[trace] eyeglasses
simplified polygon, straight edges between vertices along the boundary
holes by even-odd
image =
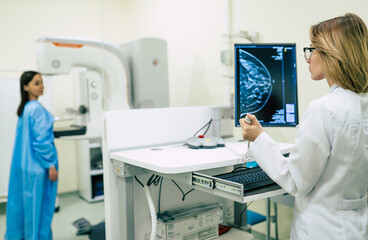
[[[303,48],[305,60],[308,61],[310,58],[313,52],[313,50],[317,49],[316,48],[310,47],[305,47]]]

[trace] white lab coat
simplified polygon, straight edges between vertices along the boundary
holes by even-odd
[[[336,240],[340,239],[349,240],[368,240],[367,228],[368,214],[367,200],[368,180],[368,94],[358,94],[333,85],[328,95],[312,102],[308,107],[298,128],[295,145],[288,158],[282,157],[278,145],[265,133],[260,134],[250,147],[249,152],[264,171],[286,191],[295,197],[294,211],[290,236],[290,240],[312,240],[327,239]]]

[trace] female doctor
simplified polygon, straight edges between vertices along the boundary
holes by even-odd
[[[58,165],[56,149],[54,145],[53,123],[55,118],[37,101],[39,96],[43,95],[44,88],[42,78],[39,73],[33,71],[23,72],[20,80],[21,102],[17,113],[19,117],[18,121],[10,175],[6,219],[7,228],[6,230],[5,239],[12,240],[26,239],[29,240],[52,240],[51,224],[55,208],[55,201],[56,195],[58,174],[57,169]]]
[[[240,120],[243,138],[254,142],[248,152],[266,173],[287,192],[295,197],[294,209],[290,239],[305,240],[321,239],[368,240],[368,216],[367,197],[368,181],[368,35],[367,28],[361,18],[354,14],[347,14],[313,25],[310,30],[311,47],[304,48],[305,56],[313,80],[319,80],[326,79],[330,89],[327,95],[310,103],[298,128],[294,148],[286,159],[280,152],[278,146],[263,130],[255,115],[247,114],[248,118],[252,120],[252,124],[247,124],[244,119]]]

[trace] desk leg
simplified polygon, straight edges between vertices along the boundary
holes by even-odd
[[[121,230],[120,231],[122,240],[134,240],[135,236],[134,229],[134,202],[133,181],[133,177],[118,177],[118,191],[120,203],[119,204],[119,218]]]
[[[247,205],[246,203],[242,203],[234,202],[234,224],[235,226],[239,226],[240,229],[250,232],[250,229],[247,224]]]
[[[267,233],[266,240],[270,240],[270,225],[271,221],[270,206],[271,208],[270,203],[270,198],[267,198]]]
[[[278,218],[277,213],[277,204],[276,202],[272,205],[274,205],[274,209],[275,223],[275,239],[278,240],[279,240],[278,235],[278,221],[277,216]]]

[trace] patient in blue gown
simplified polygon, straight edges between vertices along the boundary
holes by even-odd
[[[6,223],[7,227],[5,235],[5,239],[10,240],[17,240],[21,239],[34,240],[48,240],[52,238],[51,224],[55,208],[55,202],[57,190],[58,166],[57,152],[54,143],[53,125],[54,119],[52,115],[38,102],[38,97],[43,95],[44,87],[41,74],[33,71],[27,71],[22,74],[20,81],[21,102],[17,112],[18,120],[10,174],[9,185],[7,208],[6,213]]]

